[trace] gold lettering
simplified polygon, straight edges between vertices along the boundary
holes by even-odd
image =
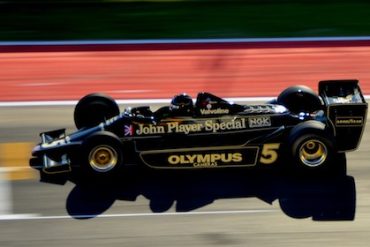
[[[217,161],[221,161],[224,163],[236,162],[240,162],[244,159],[243,158],[241,153],[213,153],[209,154],[198,154],[176,155],[172,155],[168,157],[168,162],[173,165],[180,164],[193,164],[193,166],[200,166],[200,164],[203,164],[202,166],[206,166],[204,164],[214,164],[214,166],[217,166]]]
[[[232,154],[233,158],[233,162],[241,162],[242,160],[242,154],[240,153],[234,153]]]
[[[189,163],[194,163],[194,162],[197,157],[197,155],[186,155],[187,160],[188,158]]]
[[[179,156],[173,155],[172,155],[168,157],[168,162],[173,165],[177,164],[181,161],[180,160]]]

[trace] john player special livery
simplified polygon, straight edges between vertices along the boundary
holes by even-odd
[[[129,108],[120,113],[119,107],[113,99],[101,94],[90,94],[81,99],[75,107],[74,120],[78,131],[67,135],[64,129],[40,133],[42,142],[35,147],[32,154],[38,162],[32,162],[32,166],[44,173],[71,172],[79,167],[87,175],[105,177],[117,173],[125,166],[143,164],[154,169],[188,169],[242,167],[275,167],[279,165],[287,171],[305,174],[332,174],[345,170],[340,160],[345,160],[344,152],[353,150],[358,147],[366,121],[367,105],[356,80],[319,81],[319,95],[306,86],[295,86],[287,88],[276,99],[264,104],[239,105],[229,102],[209,93],[199,93],[195,101],[185,94],[176,95],[169,104],[153,112],[148,106]]]

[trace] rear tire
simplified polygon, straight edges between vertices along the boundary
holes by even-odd
[[[333,143],[326,138],[322,136],[315,134],[306,134],[299,137],[293,141],[292,149],[292,153],[293,159],[297,165],[297,169],[303,173],[312,173],[323,174],[329,172],[331,163],[333,160],[334,152]]]
[[[322,103],[318,95],[310,88],[306,86],[293,86],[288,88],[281,92],[276,101],[279,104],[284,106],[288,109],[293,113],[297,114],[302,112],[307,113],[311,113],[322,109]]]
[[[75,108],[74,113],[74,121],[77,129],[93,127],[104,121],[113,117],[119,114],[120,112],[119,108],[117,104],[114,99],[106,95],[98,93],[93,93],[86,96],[79,100],[79,101]]]
[[[325,125],[320,122],[316,121],[307,121],[293,128],[288,138],[288,155],[291,159],[290,165],[292,172],[297,175],[312,176],[336,176],[343,171],[343,156],[337,153],[333,137],[330,136],[325,129]],[[344,167],[345,165],[345,155],[344,157]]]

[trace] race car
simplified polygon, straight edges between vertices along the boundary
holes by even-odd
[[[106,178],[120,173],[123,168],[130,165],[141,165],[154,169],[214,169],[242,167],[250,168],[267,167],[279,167],[293,174],[336,174],[346,170],[338,158],[345,159],[344,153],[356,149],[359,145],[366,122],[367,106],[357,80],[331,80],[318,82],[318,94],[306,86],[293,86],[286,89],[275,99],[263,104],[253,104],[243,105],[229,102],[208,92],[200,92],[195,101],[187,94],[180,94],[174,97],[168,106],[164,106],[154,111],[148,106],[128,108],[121,112],[115,100],[103,94],[95,93],[86,96],[79,100],[74,110],[74,121],[78,131],[66,135],[65,128],[41,133],[41,142],[32,150],[32,156],[39,162],[32,162],[31,166],[46,174],[80,171],[87,177]]]

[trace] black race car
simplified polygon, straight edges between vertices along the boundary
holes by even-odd
[[[336,174],[346,170],[337,158],[345,159],[344,152],[355,150],[359,145],[366,121],[367,104],[362,94],[357,80],[319,81],[319,95],[306,86],[295,86],[287,88],[275,99],[265,104],[241,105],[229,102],[209,93],[199,93],[195,102],[186,94],[181,94],[174,97],[170,104],[153,112],[148,106],[129,108],[120,113],[119,107],[113,99],[101,94],[90,94],[81,99],[75,107],[74,118],[77,131],[67,135],[63,129],[40,133],[42,142],[34,148],[32,154],[37,161],[31,165],[43,173],[51,174],[79,170],[88,177],[109,177],[114,174],[119,174],[120,169],[129,165],[144,165],[154,169],[193,169],[245,167],[255,168],[260,167],[281,167],[290,172],[304,174]]]

